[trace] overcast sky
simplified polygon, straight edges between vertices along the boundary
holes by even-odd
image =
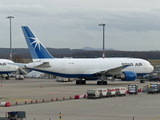
[[[10,48],[9,23],[9,19],[5,18],[9,15],[15,16],[12,20],[12,48],[27,48],[27,46],[20,26],[29,26],[39,39],[46,47],[59,48],[64,48],[79,49],[87,46],[95,48],[102,48],[103,38],[103,30],[101,26],[97,25],[101,23],[106,23],[105,30],[105,48],[113,48],[119,50],[141,51],[154,50],[160,50],[160,0],[1,0],[0,5],[0,43],[0,47],[6,48]]]

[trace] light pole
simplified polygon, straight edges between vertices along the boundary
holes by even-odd
[[[10,19],[10,60],[12,60],[12,42],[11,29],[11,19],[14,18],[13,16],[9,16],[5,18],[7,18]]]
[[[102,57],[105,58],[105,39],[104,41],[105,37],[105,33],[104,35],[105,31],[105,24],[101,24],[103,23],[99,24],[99,26],[103,26],[103,50]]]

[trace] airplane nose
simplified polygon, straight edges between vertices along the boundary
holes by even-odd
[[[154,69],[154,68],[151,64],[150,70],[151,68],[151,73]]]

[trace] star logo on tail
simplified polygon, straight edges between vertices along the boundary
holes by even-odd
[[[43,45],[37,37],[29,37],[34,40],[31,44],[31,45],[35,44],[34,48],[34,50],[37,46],[40,51],[41,45],[43,46]]]

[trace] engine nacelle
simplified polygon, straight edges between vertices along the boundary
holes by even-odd
[[[116,76],[116,78],[121,79],[123,81],[134,81],[136,79],[137,75],[135,72],[129,71],[124,71],[123,74]]]

